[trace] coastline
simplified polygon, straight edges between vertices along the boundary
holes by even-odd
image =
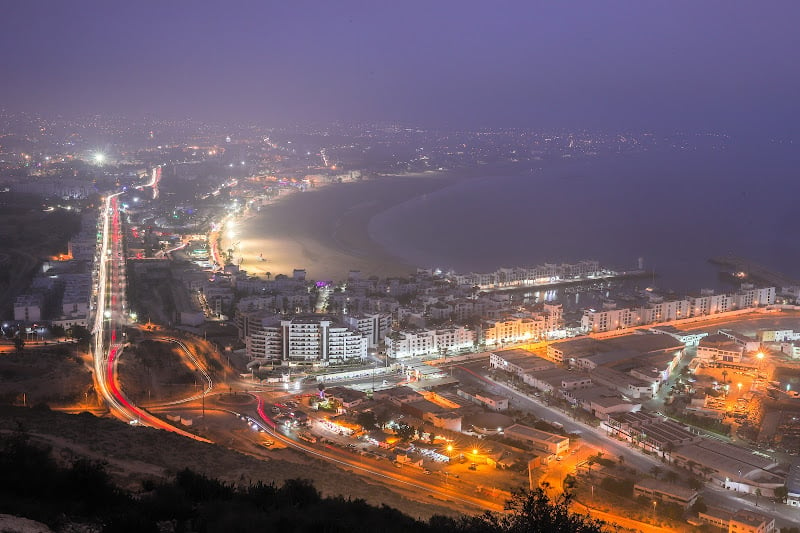
[[[469,177],[452,171],[417,174],[384,175],[364,181],[340,184],[333,184],[307,191],[299,191],[283,194],[257,211],[236,219],[233,226],[233,238],[223,235],[221,249],[225,250],[235,245],[234,262],[250,274],[262,277],[273,277],[278,274],[292,275],[293,269],[305,269],[309,279],[322,280],[344,280],[352,270],[360,271],[362,276],[405,276],[414,272],[416,266],[403,261],[374,240],[369,233],[369,224],[373,217],[406,201],[429,194]]]

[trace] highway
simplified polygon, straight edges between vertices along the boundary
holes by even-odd
[[[96,307],[92,332],[94,336],[93,353],[94,378],[96,390],[100,393],[113,415],[120,419],[133,424],[139,424],[174,432],[187,437],[206,442],[210,441],[171,425],[132,404],[121,390],[117,373],[117,364],[126,345],[123,328],[127,324],[125,262],[118,197],[123,193],[119,192],[108,196],[104,201],[102,221],[101,240],[97,279],[98,286]],[[208,378],[209,388],[214,386]]]
[[[304,453],[350,469],[357,473],[362,473],[402,489],[410,489],[414,492],[423,491],[431,495],[438,504],[443,505],[449,502],[468,505],[479,510],[503,511],[505,503],[476,497],[473,485],[465,484],[460,488],[451,481],[443,487],[425,479],[417,479],[414,475],[413,467],[402,467],[401,471],[389,467],[387,461],[373,466],[369,464],[369,460],[353,457],[348,452],[341,453],[329,446],[324,450],[317,447],[304,444],[285,435],[278,430],[276,424],[264,410],[264,401],[259,395],[257,410],[260,420],[250,419],[261,429],[286,445]],[[423,472],[419,470],[420,478],[428,477]]]
[[[131,403],[120,388],[117,367],[126,346],[124,329],[128,322],[126,297],[125,258],[118,198],[122,192],[105,197],[101,222],[101,242],[97,278],[97,299],[92,330],[94,335],[93,356],[95,385],[113,415],[130,423],[139,424],[174,432],[183,436],[206,442],[210,441],[167,423]],[[262,419],[252,418],[258,426],[285,444],[307,455],[314,456],[378,480],[398,490],[418,494],[423,491],[438,503],[501,511],[504,507],[494,499],[485,499],[475,492],[475,486],[464,482],[437,484],[440,480],[408,467],[394,468],[386,462],[379,462],[328,446],[306,444],[282,434],[264,411],[264,400],[259,396],[257,414]],[[472,382],[482,387],[509,397],[514,408],[530,412],[543,419],[561,423],[568,432],[578,432],[587,445],[601,449],[612,459],[623,457],[626,465],[648,473],[653,466],[664,466],[657,458],[642,454],[625,444],[612,439],[599,429],[576,422],[566,414],[525,395],[504,383],[490,379],[480,366],[486,364],[486,358],[472,362],[443,364],[452,368],[455,377],[466,383]],[[213,393],[214,383],[207,371],[183,342],[172,337],[162,337],[154,340],[175,343],[207,383],[202,392],[171,404],[185,403],[200,400]],[[707,487],[704,494],[708,502],[730,508],[744,507],[753,508],[753,502],[715,487]],[[791,517],[789,508],[771,511],[785,520]],[[773,506],[764,497],[762,506]]]

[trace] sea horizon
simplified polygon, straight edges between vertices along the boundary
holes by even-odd
[[[500,268],[596,259],[605,267],[626,270],[635,269],[641,257],[647,270],[655,270],[658,287],[679,291],[721,287],[717,268],[707,263],[710,257],[736,254],[797,278],[800,253],[784,242],[792,196],[770,192],[791,188],[793,178],[779,159],[798,157],[791,150],[779,149],[771,152],[727,150],[653,152],[550,161],[533,168],[494,166],[422,176],[384,176],[360,182],[339,184],[292,195],[265,208],[240,224],[238,238],[248,252],[242,268],[288,274],[295,268],[306,269],[311,279],[344,279],[350,269],[384,277],[412,272],[417,268],[486,272]],[[254,258],[260,254],[269,259],[261,264]]]

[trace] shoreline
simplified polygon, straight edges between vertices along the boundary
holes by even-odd
[[[471,177],[455,171],[433,171],[425,173],[383,175],[368,180],[339,184],[329,184],[307,191],[292,191],[283,194],[264,205],[261,209],[233,219],[233,237],[229,238],[224,231],[221,240],[221,249],[234,248],[234,263],[251,275],[270,278],[278,274],[292,275],[294,269],[305,269],[308,279],[337,281],[347,279],[349,271],[360,271],[362,277],[377,275],[381,277],[406,276],[414,272],[417,266],[404,261],[373,239],[369,232],[369,224],[373,217],[406,201],[426,195]]]

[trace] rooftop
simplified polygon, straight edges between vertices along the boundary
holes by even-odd
[[[506,434],[511,433],[515,433],[528,438],[548,442],[558,443],[569,439],[566,437],[546,432],[520,424],[515,424],[505,429]]]
[[[735,521],[751,527],[758,527],[762,524],[772,522],[772,518],[757,512],[743,509],[740,509],[733,514],[730,521]]]
[[[695,490],[671,483],[651,478],[644,478],[636,482],[635,487],[638,487],[652,491],[656,491],[673,496],[681,500],[688,501],[692,500],[697,494]]]

